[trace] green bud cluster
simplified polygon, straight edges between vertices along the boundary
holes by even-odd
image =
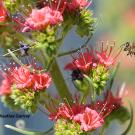
[[[90,74],[90,78],[92,79],[94,88],[96,92],[96,94],[101,95],[102,91],[103,91],[107,81],[109,78],[109,71],[102,65],[98,65],[96,68],[92,69],[91,73]]]
[[[29,8],[30,11],[30,5],[28,5],[34,1],[32,0],[4,0],[4,3],[6,7],[9,11],[12,15],[13,14],[17,11],[20,11],[26,13],[23,11],[27,11]],[[25,9],[22,7],[25,6]],[[27,10],[25,10],[26,8]]]
[[[93,18],[93,14],[92,11],[85,9],[83,9],[80,13],[80,15],[78,19],[77,28],[76,30],[77,34],[81,36],[81,37],[88,36],[92,36],[94,29],[95,18]]]
[[[13,87],[10,97],[14,102],[15,105],[20,107],[22,109],[30,113],[32,113],[36,112],[38,103],[39,95],[39,93],[32,90],[22,91],[18,89],[14,88]]]
[[[13,13],[15,11],[16,7],[16,1],[18,0],[11,2],[11,0],[5,0],[4,3],[6,7],[10,12],[11,13]]]
[[[56,33],[55,28],[53,28],[49,26],[45,29],[44,33],[40,33],[42,32],[38,33],[38,32],[33,33],[34,39],[35,37],[38,42],[37,46],[35,47],[38,48],[45,48],[45,50],[48,56],[52,56],[52,54],[55,54],[57,45],[56,38]]]
[[[80,125],[77,123],[70,121],[64,120],[66,119],[60,119],[56,121],[55,126],[55,135],[87,135],[87,133],[82,131],[80,128]]]

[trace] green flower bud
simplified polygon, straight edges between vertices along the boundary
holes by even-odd
[[[33,38],[35,38],[38,42],[34,48],[37,49],[43,49],[41,48],[45,49],[46,54],[49,56],[51,56],[56,53],[57,45],[56,35],[56,31],[55,28],[53,28],[49,26],[45,29],[44,33],[42,32],[43,33],[36,32],[33,34]]]
[[[98,95],[102,94],[102,90],[103,91],[107,81],[109,78],[109,72],[104,66],[100,65],[99,64],[96,68],[92,69],[91,73],[90,74],[91,80],[92,78],[93,85],[95,90]]]
[[[85,94],[89,92],[90,88],[90,84],[86,77],[84,77],[83,80],[76,80],[75,79],[74,84],[77,89]]]
[[[26,111],[30,113],[34,113],[37,109],[38,102],[38,98],[36,97],[39,97],[39,93],[32,90],[22,91],[14,87],[12,88],[12,92],[10,96],[10,97],[13,101],[15,105],[19,106],[20,108],[25,110]]]
[[[76,33],[82,37],[85,36],[91,36],[93,34],[94,28],[95,18],[93,18],[93,14],[90,10],[84,9],[80,12],[80,15],[78,19],[77,28],[76,32],[78,32]]]

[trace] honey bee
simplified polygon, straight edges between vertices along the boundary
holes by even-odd
[[[123,49],[126,53],[127,51],[127,55],[134,56],[135,56],[135,42],[129,43],[131,42],[126,42],[124,45],[124,49]]]

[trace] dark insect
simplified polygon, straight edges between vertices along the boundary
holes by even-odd
[[[19,43],[20,47],[21,54],[24,55],[28,55],[29,47],[29,45],[24,43],[20,41]]]
[[[78,80],[82,81],[84,77],[82,72],[78,69],[74,69],[76,70],[73,70],[71,75],[72,77],[72,81]]]
[[[124,51],[128,53],[126,54],[132,56],[134,55],[135,57],[135,42],[129,43],[131,42],[126,42],[124,45]]]

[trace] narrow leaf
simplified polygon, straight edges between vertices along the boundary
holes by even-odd
[[[110,82],[108,90],[111,90],[112,86],[114,82],[114,80],[118,71],[120,64],[120,62],[119,62],[116,67],[112,72],[110,79]]]
[[[24,65],[15,55],[9,48],[8,51],[8,52],[12,57],[15,62],[22,66],[24,66]]]
[[[10,125],[5,125],[5,127],[17,132],[18,132],[24,135],[48,135],[48,132],[49,134],[52,130],[53,132],[53,128],[50,128],[48,131],[44,132],[35,132],[29,131],[22,129],[20,129]]]
[[[127,135],[127,134],[130,130],[133,123],[134,115],[133,111],[133,107],[131,103],[129,102],[131,112],[131,116],[129,124],[127,128],[121,135]]]
[[[95,101],[96,95],[95,89],[93,83],[94,82],[90,79],[91,78],[86,75],[85,76],[84,74],[85,80],[86,78],[89,83],[90,88],[90,92],[92,100],[92,102]]]

